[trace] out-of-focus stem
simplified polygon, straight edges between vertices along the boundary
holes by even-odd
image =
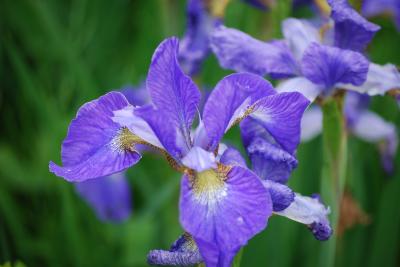
[[[322,248],[320,261],[320,266],[325,266],[329,267],[334,266],[335,261],[337,234],[337,228],[339,219],[340,205],[344,188],[345,182],[347,163],[347,136],[345,124],[345,119],[343,115],[343,105],[344,93],[333,98],[326,100],[322,103],[323,119],[323,162],[321,180],[321,192],[322,198],[326,205],[330,206],[331,212],[330,219],[334,232],[330,240],[322,244]]]

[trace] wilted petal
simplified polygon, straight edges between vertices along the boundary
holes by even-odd
[[[244,167],[246,167],[246,162],[244,158],[241,155],[239,151],[232,147],[228,147],[230,148],[225,149],[220,159],[220,162],[225,165],[233,166],[236,165]]]
[[[367,59],[360,53],[348,50],[313,43],[305,50],[302,62],[302,70],[305,77],[316,84],[324,86],[328,94],[330,89],[335,86],[336,83],[350,83],[357,86],[361,85],[365,82],[367,75],[369,63]]]
[[[214,29],[216,27],[222,23],[221,19],[214,17],[206,10],[205,1],[201,0],[189,0],[187,8],[187,28],[184,37],[180,40],[179,55],[179,61],[183,69],[188,75],[195,75],[199,70],[203,61],[210,51],[209,41],[209,37]]]
[[[119,125],[112,120],[113,112],[127,107],[129,104],[126,99],[121,93],[115,92],[111,92],[103,96],[84,105],[78,110],[76,118],[70,124],[67,136],[63,142],[62,147],[62,157],[63,167],[59,166],[52,162],[49,165],[50,171],[67,180],[78,182],[86,180],[110,175],[114,173],[119,172],[133,165],[139,161],[140,156],[135,150],[134,145],[142,141],[141,139],[126,128]]]
[[[250,144],[247,148],[247,151],[252,164],[252,170],[262,179],[270,180],[281,183],[286,183],[292,171],[296,168],[298,163],[295,157],[286,151],[262,138],[255,138]]]
[[[252,111],[249,116],[259,122],[271,135],[280,146],[289,153],[293,154],[300,141],[300,124],[303,113],[309,104],[309,102],[302,94],[295,92],[291,93],[281,93],[265,97],[254,104]]]
[[[284,81],[280,82],[276,88],[277,92],[299,92],[303,94],[310,102],[313,102],[317,97],[323,90],[323,86],[314,83],[307,79],[303,77],[297,77],[293,78],[290,78]]]
[[[283,184],[279,183],[269,180],[262,180],[263,184],[268,191],[269,191],[271,198],[273,207],[273,211],[276,212],[281,211],[285,209],[294,201],[295,193],[287,186]]]
[[[282,24],[282,29],[285,39],[288,43],[289,47],[297,61],[300,61],[306,48],[313,42],[317,42],[317,43],[321,42],[319,30],[316,27],[306,20],[302,19],[289,18],[284,20]]]
[[[170,127],[177,134],[177,145],[186,154],[191,146],[190,130],[193,119],[196,114],[200,99],[200,93],[197,87],[190,78],[183,73],[177,61],[177,57],[179,46],[177,38],[169,38],[162,42],[154,52],[147,79],[147,87],[152,100],[157,109],[159,116],[164,118],[169,123],[164,127]]]
[[[301,140],[302,142],[306,142],[314,138],[320,134],[321,134],[322,130],[322,112],[320,108],[316,106],[312,106],[304,112],[301,123]]]
[[[298,74],[299,72],[297,64],[286,44],[282,42],[276,42],[268,43],[260,41],[238,30],[221,26],[220,25],[213,33],[210,40],[212,49],[219,61],[220,65],[224,68],[231,69],[240,72],[249,72],[261,75],[269,74],[280,78],[292,76]]]
[[[312,232],[316,239],[321,240],[326,240],[330,237],[333,232],[328,220],[327,216],[330,212],[330,209],[325,207],[320,201],[318,197],[307,197],[296,193],[294,200],[289,207],[281,211],[274,213],[286,217],[290,219],[307,225]]]
[[[198,174],[193,177],[184,176],[182,180],[180,203],[180,221],[184,229],[192,235],[196,242],[203,258],[207,266],[230,266],[234,255],[250,238],[265,228],[272,209],[270,196],[257,176],[247,169],[237,166],[230,167],[232,168],[220,167],[217,170],[209,170]]]
[[[188,234],[184,234],[178,239],[177,239],[171,247],[169,251],[163,250],[154,250],[150,251],[147,257],[147,260],[150,265],[157,265],[166,266],[164,265],[173,266],[189,266],[197,264],[202,262],[202,259],[196,244],[192,237]]]
[[[370,63],[365,83],[359,86],[355,86],[350,84],[344,84],[338,85],[342,88],[353,90],[360,93],[366,93],[369,95],[382,95],[389,90],[394,89],[400,89],[400,74],[396,67],[391,64],[381,65]]]
[[[379,26],[368,21],[359,14],[348,4],[347,0],[327,0],[332,9],[331,16],[335,23],[335,45],[340,48],[346,49],[350,49],[356,51],[362,51],[369,43],[372,39],[375,34],[380,28]]]
[[[381,149],[381,156],[383,165],[385,169],[388,173],[392,172],[394,167],[393,164],[393,160],[396,154],[397,149],[398,145],[398,140],[396,128],[394,124],[385,121],[381,117],[374,113],[369,111],[365,111],[360,114],[358,119],[352,126],[351,131],[357,136],[362,139],[366,141],[375,143],[382,142]]]
[[[270,83],[261,77],[253,74],[245,73],[241,74],[233,74],[226,77],[220,81],[210,95],[205,105],[203,113],[203,121],[210,144],[206,147],[210,151],[214,151],[223,135],[236,123],[238,122],[247,115],[249,107],[259,99],[267,95],[276,94]]]
[[[182,160],[182,164],[185,166],[197,171],[197,172],[201,172],[208,169],[217,167],[216,159],[214,153],[205,150],[200,147],[194,146],[196,147],[191,148],[191,149]]]
[[[127,180],[124,173],[118,173],[110,176],[103,177],[82,182],[75,184],[76,190],[80,195],[95,211],[98,217],[103,221],[120,222],[125,220],[131,215],[131,191]]]

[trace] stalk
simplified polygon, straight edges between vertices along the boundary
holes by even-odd
[[[335,263],[335,259],[337,238],[337,232],[340,208],[340,203],[344,189],[347,164],[347,135],[345,125],[345,119],[343,115],[343,106],[344,94],[340,94],[332,98],[328,99],[322,103],[323,121],[323,162],[321,178],[321,192],[322,198],[326,205],[330,206],[331,211],[330,220],[334,232],[329,241],[326,241],[322,246],[320,262],[320,266],[332,267]]]

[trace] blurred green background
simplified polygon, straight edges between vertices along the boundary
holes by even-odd
[[[69,123],[80,105],[109,91],[127,84],[137,85],[145,78],[153,51],[165,37],[173,35],[183,36],[185,24],[185,1],[159,0],[144,1],[130,0],[78,0],[64,1],[42,0],[1,0],[0,5],[0,180],[0,263],[19,260],[28,266],[146,266],[146,254],[151,249],[169,247],[182,231],[178,221],[179,174],[173,171],[164,160],[155,155],[146,155],[138,165],[130,169],[128,173],[134,196],[134,213],[128,221],[117,225],[98,221],[93,211],[77,195],[72,185],[48,172],[48,160],[60,161],[60,147]],[[400,167],[391,178],[386,175],[381,167],[377,147],[350,137],[349,146],[349,165],[347,190],[370,218],[367,225],[356,224],[337,240],[336,266],[400,266]],[[242,266],[325,266],[318,253],[325,244],[315,240],[306,227],[285,219],[272,216],[267,229],[253,239],[245,249]],[[286,17],[310,15],[308,10],[291,10],[289,1],[280,1],[271,12],[261,12],[237,0],[228,5],[225,24],[242,30],[263,39],[280,37],[280,21]],[[321,163],[321,137],[302,145],[298,149],[299,166],[289,182],[293,189],[303,194],[318,192]],[[400,64],[400,37],[389,18],[373,20],[383,27],[369,47],[369,55],[374,62]],[[371,108],[386,119],[400,125],[400,113],[395,101],[389,97],[375,97]],[[199,85],[212,86],[228,72],[220,69],[215,58],[210,55],[197,81]],[[240,148],[238,130],[233,130],[228,136],[228,141]],[[400,156],[398,152],[395,166],[399,166]]]

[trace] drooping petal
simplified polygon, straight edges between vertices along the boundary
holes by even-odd
[[[252,164],[252,169],[261,179],[274,181],[280,183],[286,183],[291,173],[297,166],[298,162],[295,157],[275,144],[271,144],[266,140],[262,138],[255,138],[250,144],[247,148],[247,151]]]
[[[293,78],[290,78],[284,81],[280,82],[276,88],[277,92],[299,92],[303,94],[310,102],[313,102],[322,91],[323,93],[323,86],[314,83],[307,79],[303,77],[297,77]]]
[[[276,42],[268,43],[257,40],[246,34],[238,30],[221,26],[220,25],[213,33],[210,38],[212,50],[218,59],[220,64],[224,68],[234,70],[238,72],[249,72],[261,75],[269,74],[280,78],[292,76],[298,74],[299,72],[297,64],[286,44],[282,42]]]
[[[302,94],[295,92],[291,93],[281,93],[265,97],[254,104],[252,111],[249,116],[250,117],[258,121],[271,135],[280,146],[289,153],[293,154],[297,147],[300,141],[300,124],[303,113],[309,104],[309,102]]]
[[[312,106],[304,112],[301,123],[301,140],[302,142],[306,142],[314,138],[320,134],[321,134],[322,130],[322,112],[320,108],[316,106]]]
[[[369,95],[382,95],[389,90],[396,89],[400,88],[400,74],[396,67],[391,64],[381,65],[370,63],[368,71],[366,80],[363,84],[359,86],[355,86],[351,84],[341,84],[340,87],[350,90],[353,90],[360,93],[366,93]]]
[[[360,114],[357,121],[354,122],[351,129],[352,133],[353,133],[360,138],[368,142],[378,143],[381,142],[380,148],[381,156],[382,163],[386,172],[392,173],[394,168],[393,163],[394,158],[396,154],[398,145],[398,138],[396,128],[394,124],[385,121],[381,117],[374,113],[369,111],[365,111]]]
[[[289,207],[281,211],[274,213],[283,216],[303,224],[307,225],[312,232],[315,238],[319,240],[327,240],[332,235],[333,231],[330,225],[327,217],[330,212],[330,209],[325,207],[320,201],[318,197],[307,197],[296,193],[294,200],[289,206]]]
[[[199,248],[201,254],[207,266],[230,266],[234,255],[250,238],[265,228],[269,216],[272,210],[270,197],[268,192],[262,184],[259,178],[250,171],[242,167],[236,166],[228,168],[222,166],[217,170],[209,170],[198,174],[193,177],[184,176],[182,180],[180,203],[180,221],[183,228],[193,236]]]
[[[169,251],[163,250],[153,250],[148,253],[147,260],[150,265],[157,265],[166,266],[164,265],[173,266],[189,266],[197,264],[202,262],[202,258],[195,242],[189,234],[185,233],[177,239],[171,247]]]
[[[350,83],[357,86],[361,85],[365,82],[367,75],[369,64],[368,60],[360,53],[348,50],[313,43],[305,50],[302,62],[302,70],[305,77],[314,83],[325,87],[326,93],[335,86],[336,83]]]
[[[124,96],[118,92],[111,92],[103,96],[84,105],[78,110],[76,118],[70,124],[67,136],[63,142],[62,147],[62,156],[63,168],[50,161],[49,167],[50,171],[63,178],[69,181],[79,182],[94,178],[106,176],[119,172],[133,165],[138,162],[141,156],[135,150],[134,145],[142,140],[126,128],[122,127],[112,120],[113,112],[119,110],[126,108],[129,104]]]
[[[154,52],[151,64],[147,78],[147,87],[153,103],[157,109],[158,115],[166,119],[169,125],[165,126],[170,128],[176,132],[177,140],[177,144],[184,154],[187,153],[191,146],[190,129],[200,101],[200,93],[197,87],[190,78],[184,74],[179,65],[177,58],[179,46],[178,38],[169,38],[162,42]]]
[[[206,10],[205,1],[199,0],[189,0],[187,7],[187,23],[185,35],[180,41],[179,54],[179,61],[183,69],[188,75],[195,75],[199,70],[203,61],[210,52],[209,37],[214,29],[215,28],[222,23],[221,19],[214,17]]]
[[[241,155],[239,151],[232,147],[228,147],[230,148],[225,149],[220,159],[220,162],[225,165],[232,166],[236,165],[244,167],[246,167],[246,162],[244,158]]]
[[[321,39],[319,31],[316,27],[306,20],[302,19],[289,18],[284,20],[282,24],[282,31],[286,41],[287,41],[289,47],[297,61],[301,62],[300,61],[306,48],[313,42],[317,42],[317,43],[321,42]]]
[[[103,177],[82,182],[75,184],[76,189],[79,194],[95,211],[100,220],[113,222],[121,222],[127,219],[131,213],[131,191],[127,180],[124,173],[118,173],[110,176]]]
[[[217,167],[217,163],[216,158],[213,152],[211,152],[207,151],[200,147],[196,146],[194,146],[186,155],[182,160],[182,164],[187,167],[199,172],[205,171],[205,170]]]
[[[281,211],[285,209],[294,201],[295,193],[287,186],[283,184],[279,183],[269,180],[262,180],[263,184],[268,191],[269,191],[271,198],[273,207],[273,211],[276,212]]]
[[[372,39],[375,34],[380,28],[379,26],[368,21],[359,14],[348,4],[347,0],[328,0],[328,2],[331,7],[331,17],[335,23],[335,45],[340,48],[346,49],[350,49],[356,51],[362,51],[369,43]]]
[[[254,103],[261,98],[268,95],[275,94],[271,84],[261,77],[253,74],[245,73],[240,74],[233,74],[226,77],[220,81],[210,95],[205,105],[203,113],[203,121],[210,144],[205,148],[210,151],[214,151],[223,135],[236,123],[246,116],[249,108]]]

